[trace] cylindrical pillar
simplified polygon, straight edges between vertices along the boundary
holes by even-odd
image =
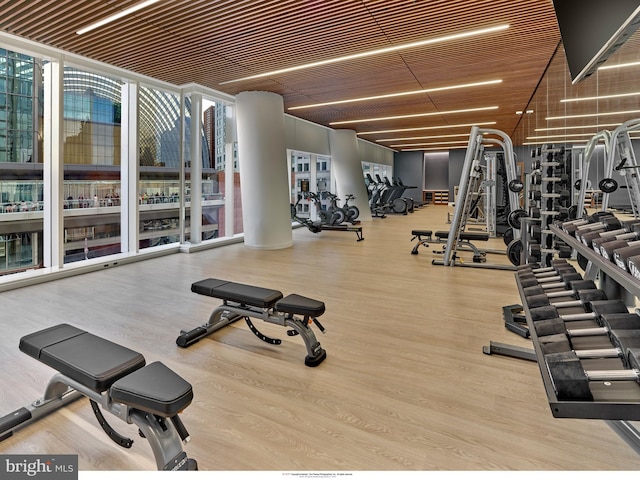
[[[241,195],[243,215],[244,241],[246,246],[262,249],[279,249],[288,247],[293,244],[290,207],[288,173],[285,140],[284,106],[282,97],[274,93],[253,91],[240,93],[236,96],[237,128]]]
[[[371,221],[372,217],[368,199],[368,193],[364,178],[361,161],[359,155],[358,143],[355,130],[340,129],[330,131],[330,146],[332,162],[332,167],[335,171],[335,175],[337,187],[337,195],[344,201],[346,194],[353,194],[356,198],[350,204],[356,205],[360,212],[358,220],[365,221]]]

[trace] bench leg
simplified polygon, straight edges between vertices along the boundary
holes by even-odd
[[[300,335],[304,342],[307,350],[307,355],[305,358],[305,365],[312,367],[317,366],[325,360],[326,356],[326,351],[322,348],[313,331],[309,326],[299,319],[291,315],[286,315],[284,321],[286,326],[288,326],[293,329],[296,333]]]
[[[419,239],[417,243],[414,246],[411,252],[411,254],[418,254],[418,250],[420,246],[421,246],[429,247],[429,243],[428,245],[427,240],[423,240]]]
[[[132,410],[130,414],[131,421],[139,428],[142,434],[148,441],[153,452],[158,470],[197,470],[197,464],[194,459],[189,459],[183,450],[180,436],[174,426],[168,418],[159,418],[153,414],[136,410]]]
[[[234,322],[243,318],[243,316],[229,311],[227,307],[223,305],[216,308],[212,313],[207,323],[192,330],[188,331],[181,331],[179,336],[176,340],[176,344],[181,347],[185,348],[197,342],[201,339],[213,333]]]
[[[12,436],[13,433],[31,424],[57,410],[83,397],[81,393],[60,382],[57,375],[52,378],[47,387],[44,397],[33,402],[29,405],[14,411],[0,418],[0,441],[4,440]]]

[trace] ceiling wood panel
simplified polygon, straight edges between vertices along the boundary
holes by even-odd
[[[502,84],[388,99],[291,111],[291,114],[326,126],[333,122],[372,117],[446,111],[497,104],[498,111],[424,117],[349,125],[372,142],[389,135],[366,135],[367,129],[406,128],[496,120],[495,127],[511,135],[517,131],[520,117],[514,114],[527,106],[560,40],[551,0],[273,0],[165,0],[82,36],[75,33],[78,29],[135,4],[139,0],[0,0],[0,30],[178,85],[194,82],[231,95],[244,90],[268,90],[283,95],[285,107],[497,79],[502,79]],[[230,83],[223,82],[288,67],[503,24],[511,25],[504,31],[425,46],[262,78]]]

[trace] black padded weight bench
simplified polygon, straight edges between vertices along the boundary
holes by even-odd
[[[41,399],[0,418],[0,441],[8,438],[16,431],[83,396],[88,398],[100,425],[111,439],[123,448],[130,448],[134,441],[117,433],[102,415],[103,409],[129,424],[135,424],[139,429],[140,435],[148,441],[153,452],[158,470],[197,470],[197,461],[188,458],[181,445],[189,441],[189,435],[178,415],[190,404],[193,398],[192,386],[180,376],[160,362],[148,364],[141,354],[68,324],[60,324],[25,336],[21,338],[19,348],[25,353],[58,371],[50,380]]]
[[[307,353],[305,364],[311,367],[319,365],[326,357],[326,353],[316,338],[310,326],[313,322],[323,334],[325,330],[317,319],[325,312],[325,306],[322,302],[295,294],[284,297],[281,291],[211,278],[192,283],[191,291],[195,293],[221,299],[224,303],[214,309],[207,323],[189,331],[182,331],[176,341],[178,346],[187,347],[214,332],[240,319],[244,319],[252,332],[260,339],[272,345],[281,345],[281,340],[268,337],[262,334],[249,319],[258,318],[267,322],[291,328],[286,332],[290,336],[300,335],[305,343]]]
[[[489,234],[485,232],[461,232],[458,244],[460,248],[473,251],[473,262],[486,262],[486,253],[475,246],[472,242],[481,241],[489,241]],[[421,245],[428,247],[430,243],[445,245],[449,236],[449,231],[437,231],[433,234],[431,230],[413,230],[411,234],[415,236],[410,240],[418,239],[411,252],[413,254],[418,254],[418,249]],[[434,253],[443,253],[438,251],[434,251]],[[432,234],[435,239],[432,238]]]

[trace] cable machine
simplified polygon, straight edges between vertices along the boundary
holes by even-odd
[[[493,129],[482,129],[474,125],[470,133],[468,146],[466,151],[457,198],[455,200],[455,208],[451,223],[451,227],[444,252],[442,264],[446,266],[462,265],[456,261],[457,253],[460,244],[461,236],[465,231],[468,219],[481,190],[491,182],[483,184],[485,178],[482,161],[486,159],[484,152],[485,143],[498,144],[503,148],[506,179],[510,189],[508,194],[510,210],[509,218],[517,221],[527,213],[519,207],[519,193],[523,188],[522,182],[518,179],[512,142],[509,136],[501,131]],[[505,265],[474,264],[473,266],[488,268],[497,268],[504,269]],[[485,134],[498,136],[502,140],[484,139]],[[520,233],[516,230],[514,234],[514,239],[519,239]],[[495,212],[492,212],[493,217],[495,220]],[[494,204],[492,210],[496,209]]]

